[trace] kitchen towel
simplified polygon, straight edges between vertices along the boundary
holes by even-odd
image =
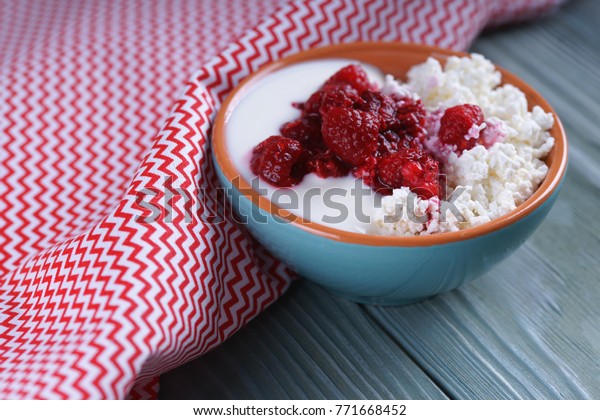
[[[554,9],[559,0],[508,0],[496,3],[485,0],[386,1],[382,0],[272,0],[186,1],[2,0],[0,10],[0,398],[155,398],[159,374],[213,349],[283,294],[295,275],[256,244],[223,208],[210,158],[210,125],[223,99],[245,76],[267,63],[299,51],[331,44],[358,41],[406,41],[464,50],[485,27],[523,20]]]

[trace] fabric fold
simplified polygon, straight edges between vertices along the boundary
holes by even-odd
[[[260,1],[247,19],[256,23],[244,32],[231,30],[230,46],[209,60],[189,79],[168,116],[140,117],[140,124],[163,124],[152,142],[147,141],[148,129],[128,125],[144,105],[122,98],[122,104],[111,103],[111,92],[147,81],[148,74],[125,74],[109,53],[100,60],[82,50],[65,60],[65,45],[78,45],[55,28],[71,19],[87,19],[99,34],[94,51],[102,51],[130,17],[134,25],[173,10],[189,25],[197,22],[220,27],[217,2],[206,1],[193,8],[189,2],[157,2],[135,19],[109,1],[105,7],[86,3],[57,2],[58,10],[34,17],[45,24],[41,30],[55,35],[54,49],[30,53],[47,55],[46,61],[64,64],[45,68],[7,64],[3,70],[33,72],[34,87],[56,77],[60,80],[39,96],[35,89],[17,90],[24,83],[15,75],[4,79],[15,86],[0,89],[11,95],[2,109],[3,131],[1,168],[4,175],[1,224],[2,272],[0,287],[0,398],[147,398],[156,396],[158,375],[204,353],[223,342],[285,292],[295,274],[264,251],[233,218],[220,193],[210,154],[211,123],[223,99],[242,79],[265,64],[300,51],[343,42],[368,41],[398,41],[431,44],[464,51],[485,26],[548,10],[556,1],[516,1],[501,9],[484,0],[386,1],[315,0],[311,1]],[[135,31],[115,44],[124,44],[115,60],[132,60],[151,75],[174,64],[178,72],[191,70],[172,63],[171,47],[191,54],[198,43],[210,43],[210,28],[204,28],[194,42],[170,47],[168,38],[135,37]],[[137,101],[160,101],[165,87],[153,83],[139,87]],[[2,51],[19,50],[18,38],[6,38]],[[135,166],[137,170],[118,199],[120,185]],[[80,128],[91,121],[102,121],[102,130]],[[30,239],[35,233],[46,246],[39,250]],[[22,31],[35,38],[35,22]],[[77,202],[63,213],[59,207],[67,201]],[[39,171],[29,170],[27,159],[34,159]],[[136,49],[156,51],[134,58]],[[140,144],[152,144],[144,156]],[[46,173],[53,173],[49,184],[43,179]],[[113,151],[124,165],[110,158]],[[76,11],[59,13],[72,5]],[[222,27],[212,33],[225,36]],[[117,105],[123,115],[112,113]],[[215,16],[211,24],[204,15]],[[259,21],[258,12],[268,16]]]

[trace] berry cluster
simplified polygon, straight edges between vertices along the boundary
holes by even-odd
[[[427,133],[424,127],[427,114],[420,100],[396,95],[385,95],[371,85],[365,72],[359,65],[348,65],[327,80],[319,90],[313,93],[305,103],[297,105],[302,114],[299,119],[284,124],[280,129],[280,135],[269,137],[254,148],[250,167],[255,174],[274,185],[282,187],[293,186],[300,182],[305,174],[314,173],[323,178],[344,176],[351,173],[382,194],[390,194],[394,188],[407,187],[423,198],[439,197],[439,163],[423,147]],[[465,138],[474,123],[481,124],[483,117],[479,108],[473,105],[463,105],[449,109],[441,119],[440,141],[460,151],[473,147],[474,143]]]

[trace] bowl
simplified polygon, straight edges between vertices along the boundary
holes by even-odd
[[[249,218],[247,226],[252,235],[272,253],[302,276],[343,297],[366,304],[397,305],[412,303],[458,287],[481,276],[517,249],[538,227],[556,200],[567,167],[567,140],[558,116],[538,92],[509,72],[497,66],[502,75],[503,82],[515,85],[525,93],[530,107],[537,105],[554,115],[555,123],[550,133],[555,139],[555,145],[546,159],[549,169],[546,178],[533,195],[509,214],[482,225],[455,232],[413,237],[396,237],[372,235],[345,231],[302,219],[286,210],[273,205],[265,196],[257,193],[240,175],[232,163],[225,137],[228,118],[235,111],[236,105],[254,83],[283,67],[309,60],[336,58],[346,58],[374,65],[397,78],[404,78],[408,69],[432,56],[443,62],[447,57],[464,53],[423,45],[397,43],[375,42],[336,45],[302,52],[265,66],[247,78],[231,92],[216,116],[212,140],[213,159],[220,182],[228,191],[234,209],[243,214],[253,214],[261,217]]]

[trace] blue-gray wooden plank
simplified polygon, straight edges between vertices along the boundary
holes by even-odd
[[[596,216],[600,207],[600,104],[600,50],[597,45],[600,38],[600,2],[579,0],[564,6],[558,14],[537,23],[518,26],[483,35],[473,48],[524,79],[540,91],[560,114],[570,140],[570,166],[563,190],[552,212],[531,239],[514,255],[483,278],[460,289],[419,304],[398,308],[363,307],[335,298],[307,283],[295,285],[292,291],[224,345],[205,356],[161,377],[161,398],[444,398],[444,394],[453,398],[600,398],[600,223]]]
[[[216,350],[161,377],[160,398],[195,399],[289,399],[340,399],[344,398],[367,399],[447,398],[437,387],[382,329],[378,327],[358,305],[328,294],[315,285],[300,281],[277,302]]]

